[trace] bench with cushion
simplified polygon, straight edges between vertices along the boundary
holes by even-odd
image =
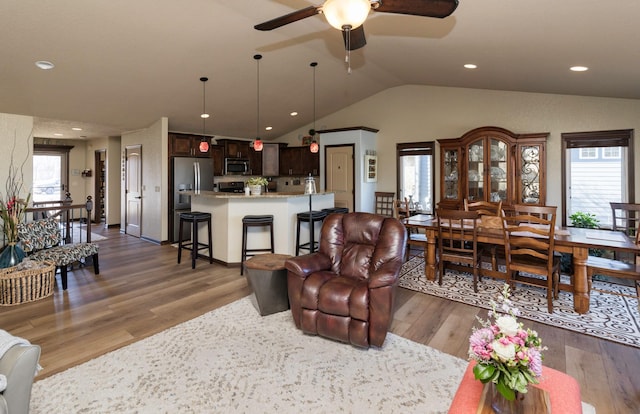
[[[67,290],[67,267],[76,262],[83,262],[88,257],[92,257],[95,274],[99,274],[98,245],[90,242],[80,242],[63,244],[62,234],[58,220],[54,218],[48,218],[25,223],[20,223],[18,227],[18,236],[23,249],[30,259],[40,261],[45,260],[49,260],[55,263],[56,267],[60,272],[63,290]]]

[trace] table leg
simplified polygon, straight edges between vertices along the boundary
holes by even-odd
[[[436,281],[436,232],[430,229],[426,230],[427,245],[425,248],[425,275],[427,280]]]
[[[574,286],[573,290],[574,300],[574,310],[578,313],[583,314],[588,312],[590,304],[590,296],[589,285],[587,277],[587,272],[586,265],[588,253],[588,248],[574,247],[573,250],[573,261],[574,281],[573,279]]]

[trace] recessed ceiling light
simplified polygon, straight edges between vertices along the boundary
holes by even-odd
[[[199,116],[204,119],[209,118],[210,115],[206,113],[204,113]]]
[[[72,127],[72,130],[77,131],[82,131],[82,128],[76,127]]]
[[[63,136],[63,134],[61,133],[55,133],[52,135],[57,136]]]
[[[572,71],[577,72],[581,72],[589,70],[589,68],[585,66],[574,66],[569,69]]]
[[[464,67],[468,69],[476,69],[478,65],[472,64],[468,63],[470,64],[465,64]]]
[[[47,70],[52,69],[56,66],[51,62],[42,60],[43,61],[36,61],[35,64],[37,67],[43,70]]]
[[[294,111],[290,113],[290,116],[297,116],[298,114],[298,112]]]
[[[272,126],[268,126],[264,129],[268,131],[269,131],[273,129],[273,127]]]

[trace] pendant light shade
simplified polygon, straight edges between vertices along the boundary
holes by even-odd
[[[202,133],[203,135],[199,144],[198,148],[201,153],[206,153],[209,151],[210,147],[208,140],[204,137],[206,129],[206,119],[210,116],[206,111],[206,83],[209,79],[206,77],[201,77],[200,80],[203,86],[203,110],[201,115],[200,115],[203,121]]]
[[[317,153],[319,150],[319,145],[315,138],[316,132],[316,87],[315,74],[316,68],[318,64],[317,62],[313,62],[309,65],[313,68],[313,128],[309,131],[309,135],[311,135],[312,139],[310,146],[310,151],[313,153]]]
[[[253,149],[256,151],[262,151],[263,147],[263,143],[259,136],[260,128],[260,87],[259,66],[259,62],[263,55],[258,54],[257,53],[254,57],[256,61],[257,69],[257,97],[256,102],[257,106],[256,127],[256,137],[253,143]]]

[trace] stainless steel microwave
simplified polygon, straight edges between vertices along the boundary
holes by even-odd
[[[229,158],[225,158],[225,175],[246,175],[251,173],[249,160],[247,159]]]

